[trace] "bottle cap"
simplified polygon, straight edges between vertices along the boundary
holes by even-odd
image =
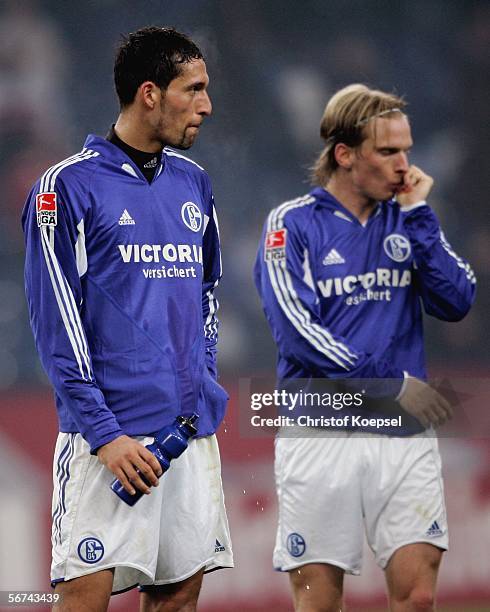
[[[199,414],[194,413],[186,417],[181,415],[177,417],[179,424],[183,425],[190,436],[196,435],[197,431],[197,427],[193,424],[197,423],[198,418],[199,420]]]

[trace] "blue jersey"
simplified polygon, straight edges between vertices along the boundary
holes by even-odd
[[[405,375],[426,378],[422,316],[422,305],[427,313],[445,321],[459,321],[469,310],[475,295],[475,276],[468,263],[456,254],[445,238],[435,214],[425,202],[402,209],[395,201],[381,202],[364,225],[323,188],[315,188],[310,194],[282,204],[270,213],[266,222],[255,266],[255,280],[278,350],[278,379],[324,378],[391,379],[391,384],[386,386],[395,397],[401,389]],[[421,428],[414,419],[407,431],[395,433],[411,433]]]
[[[27,201],[22,218],[26,244],[25,282],[31,324],[41,361],[53,385],[61,432],[80,432],[94,450],[120,435],[148,435],[173,422],[186,406],[200,414],[198,436],[213,434],[222,419],[228,395],[216,382],[217,302],[213,294],[222,273],[217,218],[209,179],[203,168],[172,150],[165,148],[161,165],[150,185],[125,152],[102,138],[89,135],[84,150],[50,168],[34,186]],[[194,389],[195,405],[188,405]]]

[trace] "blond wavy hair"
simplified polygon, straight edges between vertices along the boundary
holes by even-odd
[[[311,170],[311,176],[313,184],[325,185],[332,174],[337,169],[338,164],[335,158],[335,146],[341,142],[352,147],[359,147],[368,136],[371,119],[382,116],[390,117],[398,113],[403,113],[407,103],[399,96],[370,88],[362,84],[352,84],[336,92],[328,102],[322,117],[320,129],[320,134],[325,143],[324,148],[316,160]]]

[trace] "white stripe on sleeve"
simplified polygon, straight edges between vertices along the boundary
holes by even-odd
[[[50,256],[50,248],[49,239],[46,231],[46,227],[41,227],[41,236],[42,246],[48,270],[58,306],[68,337],[78,365],[79,370],[83,380],[87,380],[82,363],[82,358],[80,348],[69,321],[67,310],[58,286],[56,282]],[[86,374],[90,377],[88,370]]]
[[[301,335],[311,343],[316,349],[342,368],[349,370],[357,356],[349,350],[347,346],[335,340],[326,328],[312,322],[309,311],[304,307],[295,290],[285,260],[275,260],[267,262],[270,280],[279,304],[287,317]],[[286,213],[293,208],[307,206],[316,200],[310,196],[305,196],[283,204],[269,214],[267,231],[275,231],[283,227],[283,220]]]

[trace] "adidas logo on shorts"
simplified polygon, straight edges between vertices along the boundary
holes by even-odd
[[[437,521],[434,521],[425,534],[430,537],[434,537],[443,535],[443,533],[439,526]]]
[[[225,547],[220,543],[218,539],[216,539],[215,544],[215,553],[219,552],[223,552],[225,551]]]

